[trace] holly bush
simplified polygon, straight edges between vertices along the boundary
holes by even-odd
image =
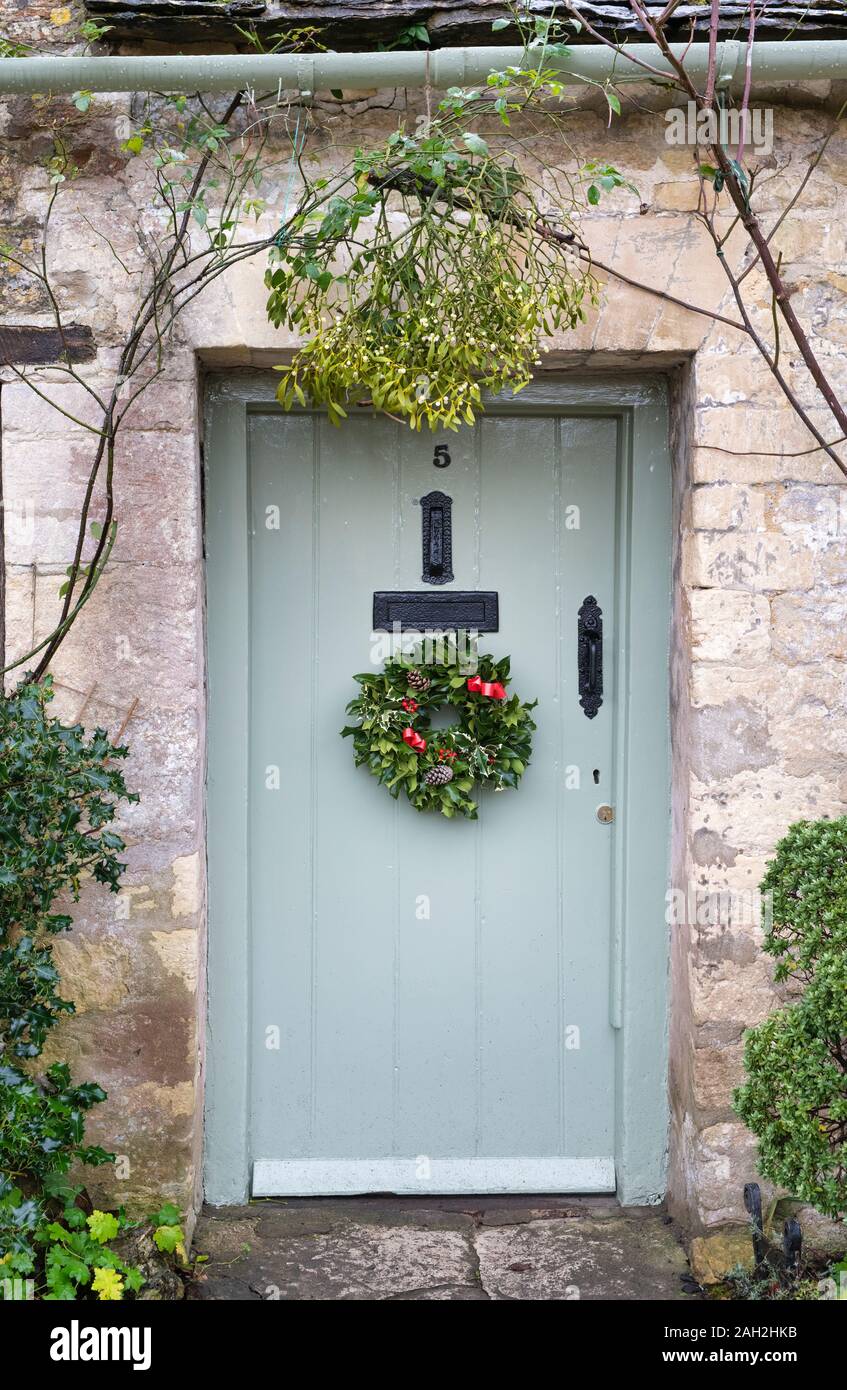
[[[762,1174],[834,1219],[847,1214],[847,816],[836,820],[796,823],[780,843],[760,887],[772,895],[773,917],[763,948],[777,959],[776,980],[793,979],[802,986],[802,994],[745,1035],[746,1082],[734,1095],[735,1110],[758,1137]]]
[[[42,684],[24,683],[0,702],[0,1275],[4,1263],[19,1274],[44,1265],[35,1238],[50,1215],[68,1206],[62,1178],[74,1161],[97,1165],[110,1161],[114,1156],[84,1142],[85,1114],[106,1095],[96,1082],[73,1083],[69,1067],[58,1061],[39,1074],[36,1063],[50,1030],[75,1007],[59,994],[59,975],[53,959],[51,939],[72,927],[71,916],[54,908],[59,898],[78,901],[82,881],[90,877],[117,893],[123,865],[119,857],[125,842],[111,827],[121,802],[138,800],[128,792],[118,763],[127,756],[127,748],[113,746],[102,728],[86,734],[80,725],[68,726],[48,714],[53,692],[49,677]]]

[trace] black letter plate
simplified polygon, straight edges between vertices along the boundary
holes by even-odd
[[[440,631],[475,630],[481,632],[495,632],[499,630],[499,612],[498,593],[489,591],[447,591],[437,592],[399,592],[383,591],[373,592],[373,631],[391,631],[398,622],[400,631]]]

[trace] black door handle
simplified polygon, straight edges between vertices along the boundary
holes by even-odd
[[[429,574],[433,579],[441,577],[443,568],[443,508],[434,506],[430,511],[429,556]]]
[[[579,703],[587,718],[594,718],[603,702],[603,683],[602,650],[603,635],[602,612],[594,595],[588,595],[578,611],[577,651]]]
[[[588,633],[588,670],[587,693],[592,695],[595,693],[597,685],[598,663],[598,652],[599,642],[596,633]]]

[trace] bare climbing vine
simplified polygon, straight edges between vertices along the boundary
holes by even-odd
[[[717,139],[709,144],[713,163],[699,162],[700,194],[696,216],[708,234],[727,279],[741,323],[733,324],[753,342],[787,400],[821,449],[847,477],[847,466],[836,447],[847,440],[847,412],[791,302],[792,290],[784,278],[775,239],[788,214],[795,207],[847,108],[842,106],[792,196],[769,231],[756,208],[756,172],[745,161],[757,16],[756,0],[749,0],[743,93],[739,110],[741,137],[734,153]],[[669,68],[663,71],[639,58],[629,46],[627,56],[643,68],[647,77],[660,81],[694,103],[698,113],[717,115],[722,95],[717,82],[717,47],[721,0],[709,0],[710,12],[708,69],[704,88],[701,92],[685,67],[684,59],[667,38],[667,28],[682,0],[670,0],[657,16],[640,0],[628,0],[643,33],[658,47]],[[831,441],[820,431],[787,378],[780,362],[781,332],[786,329],[823,401],[840,433]],[[772,298],[772,334],[770,340],[757,328],[742,289],[742,281],[758,265],[767,278]],[[739,224],[746,233],[751,247],[746,266],[739,275],[732,269],[726,254],[727,242]],[[624,49],[586,21],[571,0],[564,0],[571,23],[619,55]],[[722,229],[718,220],[728,201],[735,212],[727,228]],[[720,130],[720,121],[714,120],[710,128]]]

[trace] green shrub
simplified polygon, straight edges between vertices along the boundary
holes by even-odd
[[[141,1271],[123,1259],[110,1243],[134,1229],[121,1213],[114,1215],[96,1209],[87,1214],[79,1200],[83,1197],[82,1189],[64,1183],[54,1174],[43,1193],[54,1209],[54,1220],[45,1212],[39,1220],[31,1220],[39,1205],[32,1202],[30,1237],[26,1247],[8,1250],[0,1262],[0,1275],[5,1280],[0,1295],[5,1301],[24,1301],[32,1293],[45,1301],[70,1301],[86,1295],[104,1301],[121,1300],[126,1292],[137,1293],[145,1282]],[[15,1204],[20,1208],[23,1198],[20,1189],[10,1189],[5,1200],[0,1200],[0,1222],[5,1210],[11,1214],[13,1230]]]
[[[47,713],[53,694],[49,677],[43,685],[25,684],[0,702],[0,1260],[18,1275],[42,1266],[51,1243],[40,1236],[50,1215],[66,1215],[75,1202],[62,1178],[74,1161],[100,1165],[113,1159],[102,1148],[84,1145],[85,1114],[106,1095],[96,1082],[75,1084],[65,1063],[55,1063],[40,1076],[35,1065],[48,1035],[62,1016],[74,1013],[74,1005],[59,994],[59,976],[53,960],[51,939],[72,927],[71,917],[53,909],[59,895],[76,902],[82,881],[90,876],[117,893],[123,865],[118,857],[125,843],[110,827],[121,801],[138,799],[129,793],[115,761],[125,758],[128,750],[112,746],[104,729],[87,735],[79,725],[68,727]],[[67,1227],[78,1245],[84,1234]]]
[[[831,821],[796,823],[780,843],[761,885],[772,897],[773,919],[763,948],[777,958],[776,980],[793,979],[802,986],[802,995],[745,1035],[746,1082],[734,1095],[735,1110],[758,1138],[762,1174],[834,1219],[847,1214],[847,817]]]

